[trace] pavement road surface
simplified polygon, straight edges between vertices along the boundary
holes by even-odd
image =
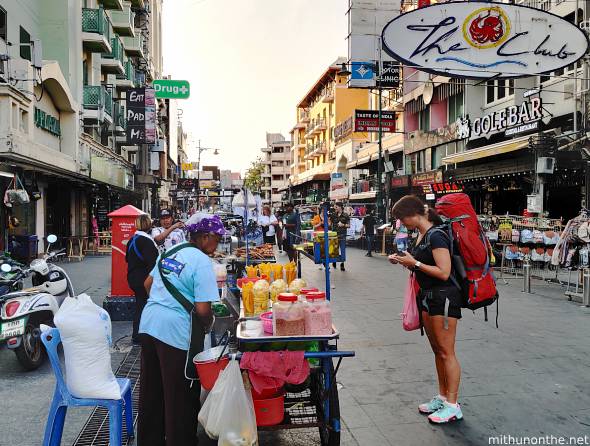
[[[510,285],[500,284],[499,329],[494,324],[496,308],[490,308],[490,322],[484,322],[482,311],[474,313],[466,311],[459,325],[456,349],[462,368],[460,395],[464,418],[461,422],[445,426],[432,426],[417,410],[417,405],[437,393],[433,357],[426,340],[417,332],[403,332],[400,319],[406,275],[401,268],[390,265],[384,257],[365,258],[362,251],[349,249],[347,271],[332,270],[334,321],[341,334],[339,349],[356,351],[356,358],[344,359],[338,375],[342,425],[342,446],[377,446],[388,445],[415,446],[509,444],[510,439],[531,444],[590,444],[590,309],[566,300],[561,287],[533,281],[533,294],[521,293],[521,281],[512,281]],[[34,372],[22,372],[12,352],[0,349],[0,446],[35,446],[40,445],[54,384],[53,374],[48,364]],[[99,305],[109,290],[110,257],[88,257],[83,262],[65,264],[78,291],[88,293]],[[317,433],[311,430],[261,435],[260,445],[319,445]],[[129,345],[130,323],[113,323],[113,339],[119,339],[113,350],[113,368],[117,367]],[[71,445],[88,415],[88,410],[69,410],[62,445]],[[324,285],[323,270],[303,259],[303,274],[310,284],[320,287]],[[201,445],[218,444],[203,437]]]

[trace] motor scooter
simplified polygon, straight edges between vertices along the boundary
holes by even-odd
[[[49,244],[45,255],[41,258],[33,260],[27,268],[16,269],[16,272],[10,280],[8,286],[21,282],[27,277],[31,276],[33,287],[12,292],[0,296],[0,345],[4,344],[7,348],[13,350],[22,366],[27,370],[36,370],[45,360],[45,352],[41,344],[40,329],[41,324],[54,326],[53,319],[66,297],[74,297],[75,293],[70,279],[64,269],[50,262],[65,254],[64,250],[49,252],[50,247],[57,241],[56,235],[51,235],[46,238]],[[13,267],[7,263],[2,263],[0,269],[5,275],[13,272]]]

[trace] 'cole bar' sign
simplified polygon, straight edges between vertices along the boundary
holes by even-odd
[[[520,106],[514,105],[509,106],[502,110],[496,111],[481,117],[471,120],[468,116],[457,119],[457,133],[459,140],[464,138],[475,139],[483,137],[489,138],[493,134],[504,131],[506,136],[512,136],[534,130],[538,130],[540,121],[543,117],[543,111],[541,98],[535,97],[528,101],[524,101]]]
[[[379,110],[355,110],[354,129],[355,132],[379,132]],[[384,133],[396,132],[396,122],[395,112],[387,111],[381,111],[381,131]]]
[[[406,64],[428,72],[449,76],[472,78],[484,78],[497,77],[504,78],[528,76],[553,71],[571,64],[583,57],[588,49],[588,38],[582,30],[573,24],[551,13],[521,5],[475,1],[442,3],[415,10],[398,16],[384,27],[382,35],[383,48],[389,55]]]

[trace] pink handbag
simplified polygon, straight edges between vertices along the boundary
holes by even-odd
[[[413,331],[419,329],[421,326],[419,312],[416,297],[416,290],[417,286],[415,277],[413,273],[409,274],[405,293],[403,311],[400,315],[402,319],[402,324],[405,331]]]

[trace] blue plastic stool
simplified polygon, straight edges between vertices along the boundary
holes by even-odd
[[[43,446],[60,446],[66,414],[68,406],[101,406],[107,408],[109,412],[109,432],[110,446],[122,446],[122,420],[123,406],[125,407],[126,425],[128,438],[134,438],[131,385],[130,380],[125,378],[117,378],[123,398],[118,400],[98,399],[84,399],[72,397],[64,381],[57,349],[62,340],[58,329],[53,328],[41,334],[41,339],[46,348],[57,381],[53,399],[49,413],[44,435]]]

